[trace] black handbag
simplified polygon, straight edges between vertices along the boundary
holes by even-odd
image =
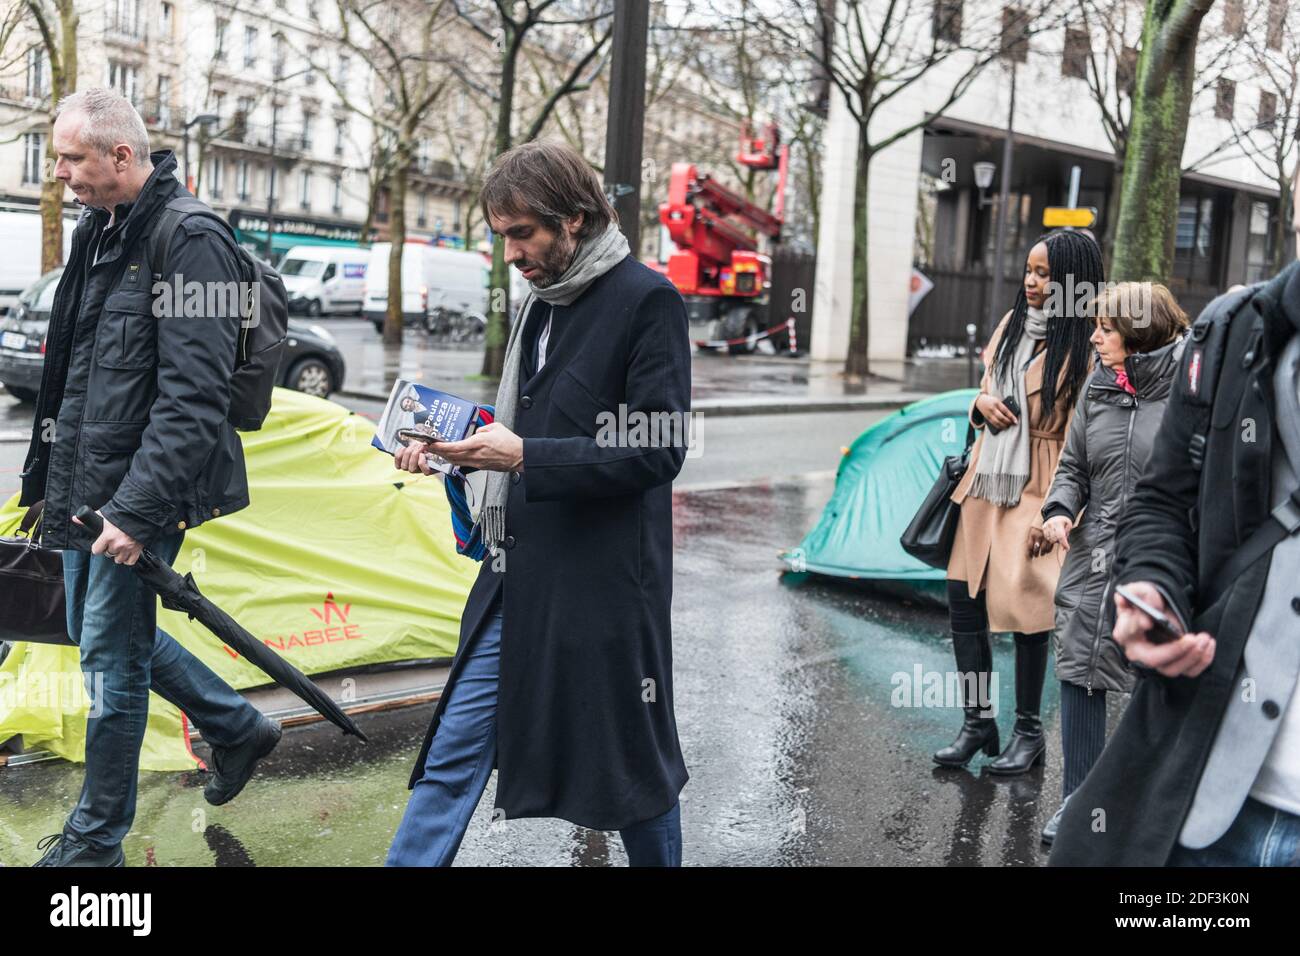
[[[43,512],[43,504],[30,508],[21,521],[18,535],[13,537],[0,536],[0,641],[28,642],[74,646],[67,633],[65,594],[61,551],[42,548],[36,541],[35,529]]]
[[[975,436],[974,427],[968,423],[965,447],[961,454],[945,457],[935,482],[912,520],[900,537],[900,545],[911,556],[932,567],[946,570],[950,557],[961,507],[951,500],[951,496],[967,470]]]

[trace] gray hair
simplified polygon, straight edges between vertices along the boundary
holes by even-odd
[[[105,155],[109,154],[119,145],[125,144],[133,150],[138,165],[147,165],[150,160],[150,148],[148,132],[143,120],[133,104],[124,96],[114,90],[100,87],[76,92],[62,98],[57,105],[54,117],[56,121],[63,113],[78,112],[86,116],[81,131],[81,139],[83,143]]]

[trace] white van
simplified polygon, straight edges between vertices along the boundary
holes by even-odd
[[[428,317],[435,312],[486,315],[487,311],[490,264],[486,257],[476,252],[437,247],[424,243],[407,241],[402,256],[402,313],[405,321],[424,325]],[[364,317],[372,321],[377,329],[382,329],[388,301],[388,272],[391,243],[381,242],[371,247],[366,279]]]
[[[369,251],[354,247],[315,245],[300,245],[289,248],[278,268],[289,297],[290,312],[304,312],[311,316],[346,313],[355,314],[361,311],[365,289],[365,279],[369,257]]]
[[[42,219],[36,209],[0,208],[0,314],[15,307],[22,292],[41,278]],[[65,214],[63,225],[63,261],[67,261],[70,254],[72,235],[78,218]]]

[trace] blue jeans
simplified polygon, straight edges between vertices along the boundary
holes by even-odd
[[[97,849],[111,849],[121,842],[131,827],[136,807],[136,781],[151,689],[184,711],[209,744],[225,748],[240,743],[252,733],[261,715],[256,709],[173,638],[156,627],[157,597],[129,566],[116,564],[112,558],[67,549],[63,554],[69,637],[79,646],[82,671],[92,703],[92,715],[87,719],[85,776],[80,798],[64,827]],[[149,550],[169,565],[180,551],[184,531],[162,536]]]
[[[502,613],[499,601],[469,651],[430,746],[422,778],[416,783],[386,860],[388,866],[449,866],[455,856],[494,766],[496,747],[496,719]],[[680,805],[676,803],[664,814],[619,831],[632,866],[681,866]]]
[[[1168,866],[1199,867],[1225,866],[1247,867],[1300,866],[1300,817],[1248,797],[1232,825],[1217,841],[1202,849],[1192,849],[1177,845],[1168,862]]]

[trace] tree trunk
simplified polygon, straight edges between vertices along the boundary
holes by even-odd
[[[1167,281],[1172,269],[1184,149],[1193,89],[1196,43],[1199,21],[1189,38],[1170,38],[1167,28],[1173,4],[1153,4],[1147,6],[1126,157],[1111,279],[1117,281]]]
[[[854,194],[853,269],[852,278],[851,329],[844,373],[851,377],[864,377],[869,374],[869,257],[868,209],[869,193],[869,168],[872,157],[866,124],[860,124]]]
[[[61,50],[47,50],[47,58],[51,67],[51,124],[45,140],[45,168],[42,172],[42,184],[39,208],[42,224],[41,259],[42,274],[63,265],[63,201],[65,186],[63,182],[54,178],[53,171],[56,158],[53,145],[53,110],[63,97],[76,91],[77,79],[77,38],[79,18],[70,0],[62,0],[58,5],[59,20],[57,33]]]
[[[385,346],[400,346],[403,338],[402,262],[406,235],[405,222],[405,198],[409,166],[412,151],[410,141],[404,139],[398,143],[396,154],[396,167],[389,176],[390,192],[390,253],[388,265],[388,291],[387,306],[383,328],[383,342]]]
[[[499,236],[493,236],[493,261],[490,278],[488,322],[485,333],[485,348],[481,374],[493,378],[500,378],[504,367],[505,349],[509,331],[509,267],[505,264],[503,244]],[[499,156],[512,146],[511,124],[513,109],[513,97],[518,46],[508,37],[502,63],[501,90],[495,140],[495,156]]]

